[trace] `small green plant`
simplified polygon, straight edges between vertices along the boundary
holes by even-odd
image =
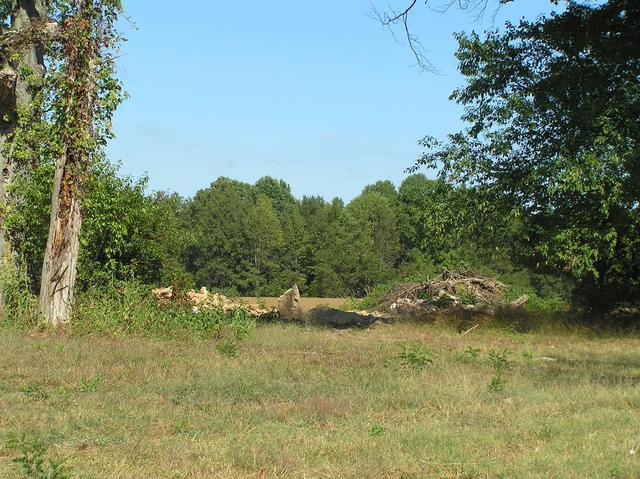
[[[18,436],[11,432],[7,437],[6,444],[6,448],[13,451],[18,451],[21,455],[13,460],[14,463],[20,466],[24,477],[31,479],[67,479],[68,477],[64,464],[64,460],[56,458],[47,458],[47,449],[42,440],[38,438],[27,439],[25,435]]]
[[[61,396],[70,396],[73,392],[72,390],[67,387],[63,385],[60,385],[56,387],[55,392]]]
[[[226,340],[217,345],[216,350],[222,355],[229,358],[237,356],[238,351],[237,346],[234,340]]]
[[[465,285],[459,285],[456,291],[463,305],[475,305],[478,301],[476,294],[470,288]]]
[[[101,383],[102,379],[100,376],[96,376],[96,377],[88,379],[86,378],[82,378],[79,385],[78,389],[82,392],[97,392],[98,386]]]
[[[194,434],[194,430],[188,420],[184,418],[175,423],[172,429],[175,434],[180,434],[184,435],[193,436]]]
[[[511,361],[509,359],[510,351],[506,349],[499,351],[491,349],[488,354],[488,358],[494,370],[494,375],[488,385],[488,390],[491,392],[502,392],[506,385],[507,381],[505,374],[511,365]]]
[[[260,309],[264,310],[268,309],[267,306],[267,304],[264,298],[260,297],[258,298],[257,299],[257,305]]]
[[[172,363],[170,360],[166,359],[162,361],[159,366],[161,369],[166,371],[167,370],[171,369],[172,365]]]
[[[473,362],[479,357],[480,349],[472,347],[473,346],[468,346],[464,351],[462,355],[462,361],[466,363],[470,363]]]
[[[528,362],[533,360],[534,356],[531,352],[527,351],[523,351],[522,354],[523,358]]]
[[[229,326],[233,332],[234,339],[241,340],[246,339],[255,328],[257,323],[255,321],[245,309],[236,309],[229,312],[231,318]]]
[[[612,466],[609,472],[612,478],[618,478],[622,477],[622,472],[620,467],[617,463],[616,465]]]
[[[447,295],[444,291],[440,291],[442,292],[435,298],[434,303],[435,304],[440,307],[445,308],[451,306],[454,302],[454,298],[448,294]]]
[[[48,396],[47,392],[43,390],[41,386],[37,383],[33,382],[29,382],[22,390],[23,394],[24,394],[29,398],[34,400],[41,401],[47,400],[49,396]]]
[[[369,435],[373,437],[377,437],[383,435],[385,431],[385,428],[381,425],[377,424],[373,426],[369,432]]]
[[[495,371],[501,373],[505,371],[510,367],[511,363],[509,359],[511,352],[507,349],[500,351],[496,351],[492,349],[488,354],[488,358],[491,364]]]
[[[500,375],[494,375],[491,379],[487,387],[488,391],[494,393],[503,391],[506,385],[507,381],[505,377]]]
[[[427,301],[429,301],[433,298],[432,297],[427,289],[420,291],[419,296],[418,294],[419,299]]]
[[[399,357],[403,366],[411,367],[417,369],[422,368],[429,364],[433,363],[432,352],[426,348],[421,344],[417,343],[409,346],[404,346],[402,351],[400,352]]]

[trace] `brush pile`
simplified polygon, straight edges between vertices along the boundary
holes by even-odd
[[[444,270],[442,274],[432,280],[422,282],[401,284],[379,300],[376,309],[399,315],[423,316],[439,310],[456,309],[472,311],[492,312],[496,307],[507,305],[520,306],[526,302],[528,298],[522,297],[512,303],[505,302],[506,285],[497,280],[470,271],[456,272]]]

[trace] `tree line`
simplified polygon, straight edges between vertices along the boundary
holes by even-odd
[[[146,179],[122,178],[104,155],[104,146],[111,135],[111,115],[124,96],[115,74],[114,61],[120,39],[114,24],[123,7],[118,0],[1,0],[0,5],[0,147],[0,306],[23,292],[39,293],[39,312],[54,326],[70,318],[75,292],[131,279],[151,284],[210,287],[240,294],[275,295],[296,282],[306,294],[320,296],[363,296],[380,283],[433,273],[444,267],[484,269],[545,295],[553,288],[569,292],[573,305],[595,315],[640,302],[640,4],[631,0],[592,2],[567,1],[564,10],[483,34],[457,34],[459,68],[466,81],[450,97],[464,107],[464,129],[443,139],[423,138],[424,154],[414,166],[434,168],[438,176],[433,181],[418,173],[410,176],[397,188],[385,180],[367,187],[349,203],[315,197],[295,198],[286,182],[266,177],[251,185],[223,177],[188,200],[172,193],[146,194]],[[379,17],[388,25],[401,21],[410,36],[406,21],[418,2],[413,2],[398,14]]]
[[[518,224],[494,225],[494,232],[475,237],[471,232],[471,225],[479,225],[470,213],[469,204],[480,201],[473,190],[455,188],[421,174],[409,175],[398,188],[389,181],[381,181],[365,187],[361,194],[347,203],[337,197],[329,201],[319,196],[294,197],[288,184],[282,180],[264,177],[252,184],[221,177],[189,199],[170,192],[146,194],[146,179],[137,180],[119,176],[116,168],[106,161],[93,171],[84,199],[85,217],[80,240],[82,247],[79,259],[78,280],[80,289],[93,289],[107,286],[115,280],[135,279],[151,285],[173,285],[181,289],[205,286],[232,294],[267,296],[279,295],[296,282],[305,295],[327,297],[364,296],[378,285],[406,278],[432,276],[444,269],[472,268],[512,279],[521,286],[546,294],[559,285],[559,279],[526,268],[513,260],[512,237],[520,233]],[[22,176],[19,185],[30,208],[13,211],[8,220],[30,289],[37,291],[48,222],[48,208],[44,199],[50,187],[50,166],[43,172],[34,171],[32,177]]]

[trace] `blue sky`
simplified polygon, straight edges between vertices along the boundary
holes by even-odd
[[[130,97],[117,113],[114,122],[116,138],[108,148],[111,159],[122,162],[122,173],[137,176],[148,174],[152,190],[172,190],[189,197],[222,175],[249,182],[267,175],[287,180],[296,196],[319,194],[328,199],[338,196],[350,201],[366,185],[385,178],[397,184],[406,176],[404,171],[421,153],[416,141],[428,134],[440,137],[460,127],[460,108],[447,99],[452,90],[463,82],[456,69],[454,32],[493,29],[512,19],[531,18],[552,9],[546,0],[521,0],[501,8],[494,21],[491,14],[478,21],[472,13],[452,11],[443,15],[421,5],[411,21],[439,75],[419,71],[406,45],[396,43],[388,32],[368,16],[369,0],[326,0],[322,2],[283,0],[192,0],[178,3],[167,0],[124,0],[126,11],[132,23],[123,22],[123,30],[128,38],[118,72]],[[376,1],[378,7],[402,8],[408,0]]]

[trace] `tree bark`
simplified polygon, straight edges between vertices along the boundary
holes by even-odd
[[[57,327],[71,319],[79,253],[79,238],[82,221],[80,206],[83,184],[88,172],[91,148],[86,145],[93,137],[93,126],[96,92],[95,68],[99,51],[99,40],[93,30],[94,13],[93,0],[81,0],[76,17],[64,25],[62,48],[66,57],[63,72],[67,86],[64,98],[65,121],[61,131],[63,148],[57,162],[52,194],[50,228],[43,264],[40,293],[39,311],[50,326]]]
[[[56,327],[70,320],[73,305],[79,248],[79,236],[82,220],[78,195],[74,183],[73,166],[69,161],[66,153],[61,155],[57,162],[55,171],[49,235],[43,265],[40,295],[40,312],[51,326]]]
[[[29,42],[22,46],[16,45],[15,49],[19,54],[17,61],[12,61],[6,53],[0,61],[0,313],[5,308],[6,294],[4,282],[14,269],[14,260],[5,225],[6,211],[10,200],[7,189],[12,180],[15,167],[10,151],[10,145],[18,125],[18,113],[21,108],[26,106],[32,101],[32,95],[28,79],[23,76],[21,71],[23,67],[37,75],[44,75],[44,46],[36,42]],[[46,21],[47,15],[47,9],[46,0],[17,0],[14,5],[14,11],[11,21],[11,32],[19,32],[29,30],[37,23]]]

